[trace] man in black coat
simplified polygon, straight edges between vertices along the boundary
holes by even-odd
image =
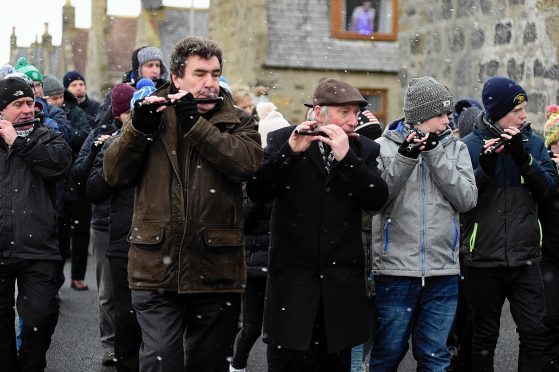
[[[57,238],[57,226],[54,204],[55,183],[63,176],[71,161],[72,151],[61,135],[38,123],[29,123],[35,116],[33,89],[23,79],[13,77],[0,80],[0,175],[0,193],[1,197],[0,212],[0,370],[5,371],[43,371],[46,366],[46,355],[58,318],[59,309],[57,267],[61,259]],[[14,304],[20,317],[21,344],[16,346],[14,322]],[[14,298],[16,282],[18,292],[16,304]]]
[[[354,133],[360,108],[368,105],[357,89],[346,83],[335,79],[327,79],[319,83],[314,93],[313,106],[315,121],[306,121],[296,127],[284,128],[269,134],[264,161],[254,177],[247,183],[247,191],[250,198],[257,202],[275,199],[271,221],[270,258],[264,316],[263,338],[268,345],[268,363],[270,371],[348,371],[350,367],[350,349],[368,339],[367,298],[364,275],[364,253],[361,240],[361,210],[379,210],[387,200],[388,190],[377,169],[378,144],[369,139]]]

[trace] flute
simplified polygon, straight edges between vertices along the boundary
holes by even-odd
[[[169,100],[158,102],[150,102],[143,100],[134,102],[134,107],[137,108],[148,106],[152,108],[158,108],[164,106],[172,106],[176,104],[178,100],[173,101]],[[216,103],[223,102],[223,97],[213,97],[209,98],[201,98],[195,99],[196,104],[201,104]]]
[[[33,119],[17,123],[14,123],[11,125],[15,128],[30,125],[34,125],[39,123],[42,121],[38,118],[35,118]]]
[[[490,154],[494,153],[497,149],[509,143],[510,139],[506,139],[501,137],[501,138],[498,142],[491,146],[487,148],[484,152],[486,154]],[[525,122],[524,122],[520,129],[520,134],[524,133],[531,125],[531,121],[527,121]]]

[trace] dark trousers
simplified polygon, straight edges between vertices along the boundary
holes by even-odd
[[[122,258],[110,257],[109,262],[111,273],[114,297],[113,301],[115,320],[114,350],[117,361],[116,369],[120,372],[137,372],[139,368],[138,356],[142,339],[141,332],[132,303],[127,274],[128,258]]]
[[[542,278],[539,262],[518,267],[481,268],[469,268],[469,290],[472,307],[472,371],[494,371],[493,365],[494,353],[499,334],[501,312],[505,299],[508,299],[512,316],[517,326],[520,344],[518,370],[527,372],[540,371],[542,367],[544,340],[544,329],[543,320],[545,312],[545,303]]]
[[[555,366],[555,370],[559,370],[559,268],[555,263],[543,261],[541,265],[546,305],[546,314],[544,318],[544,324],[546,327],[544,353],[544,362],[550,366]]]
[[[246,368],[249,354],[253,346],[260,336],[262,330],[265,290],[267,277],[248,277],[245,292],[242,297],[242,308],[243,320],[242,327],[237,334],[235,341],[233,358],[232,362],[232,366],[237,369]]]
[[[51,342],[51,337],[54,332],[58,320],[59,310],[59,301],[56,296],[58,291],[57,274],[58,261],[43,261],[0,258],[0,370],[7,372],[44,371],[46,364],[46,354]],[[16,347],[15,329],[14,325],[15,317],[14,305],[16,304],[21,326],[21,344],[18,355]],[[18,288],[17,302],[14,302],[16,280]]]
[[[142,332],[142,342],[139,355],[140,372],[161,371],[214,372],[228,371],[228,359],[237,328],[241,298],[240,293],[224,293],[178,294],[174,292],[162,292],[154,290],[132,290],[132,301]],[[185,330],[184,342],[183,346],[183,334]]]
[[[472,335],[471,312],[471,304],[468,295],[468,273],[467,268],[463,263],[462,255],[460,255],[460,261],[461,279],[459,283],[458,300],[456,313],[452,329],[447,342],[449,349],[453,349],[454,353],[452,357],[450,370],[454,372],[467,372],[471,371],[471,351]]]
[[[82,280],[84,279],[87,266],[88,250],[90,234],[91,212],[91,205],[84,197],[83,200],[72,202],[65,202],[64,211],[64,216],[59,217],[58,223],[59,237],[59,246],[63,261],[62,266],[67,258],[71,255],[72,264],[71,271],[71,280]]]
[[[350,371],[351,363],[351,349],[344,350],[340,352],[332,353],[328,353],[326,333],[323,316],[323,309],[320,305],[319,307],[311,340],[308,351],[301,351],[285,349],[280,346],[269,344],[267,348],[267,353],[269,372],[306,372],[310,371],[317,372],[346,372]]]

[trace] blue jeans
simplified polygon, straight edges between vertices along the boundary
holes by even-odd
[[[395,371],[408,350],[408,338],[412,335],[413,354],[418,364],[417,371],[446,371],[450,364],[450,356],[446,343],[455,315],[457,301],[459,276],[450,276],[430,277],[425,279],[425,286],[422,286],[421,278],[385,276],[379,276],[375,278],[377,294],[376,302],[378,321],[370,363],[370,372],[390,372]]]

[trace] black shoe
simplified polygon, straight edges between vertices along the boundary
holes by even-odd
[[[108,351],[103,355],[102,360],[102,365],[116,365],[117,360],[114,352],[112,351]]]

